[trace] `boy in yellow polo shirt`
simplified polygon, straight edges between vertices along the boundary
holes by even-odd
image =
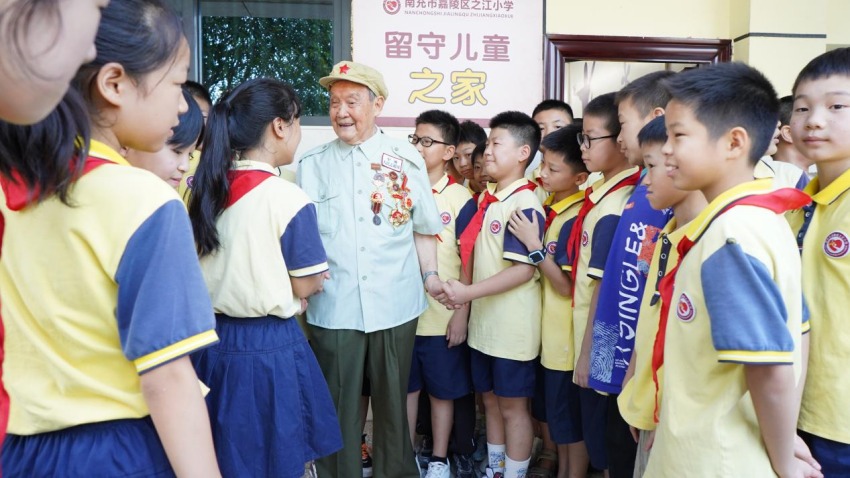
[[[797,147],[817,167],[817,175],[804,190],[812,196],[812,204],[790,215],[789,219],[801,245],[803,266],[802,280],[804,296],[811,313],[812,328],[809,361],[798,426],[814,457],[822,466],[824,476],[850,476],[850,407],[847,402],[850,391],[850,355],[847,351],[850,340],[847,315],[847,299],[850,288],[850,239],[850,195],[846,194],[850,188],[850,48],[841,48],[816,57],[801,71],[794,85],[794,108],[791,117],[791,134]]]
[[[617,106],[614,92],[594,98],[585,108],[582,131],[577,137],[585,164],[589,171],[602,173],[604,177],[585,190],[586,197],[567,242],[567,264],[563,268],[570,273],[573,281],[573,330],[575,359],[573,381],[582,388],[579,402],[571,405],[577,407],[582,421],[582,431],[591,463],[597,469],[608,469],[605,441],[607,398],[588,388],[589,362],[593,325],[600,283],[617,226],[625,206],[639,180],[639,167],[631,167],[616,140],[620,132]]]
[[[528,404],[534,391],[535,359],[539,355],[541,310],[539,277],[534,262],[536,256],[507,228],[512,213],[519,208],[527,218],[534,217],[539,227],[538,238],[542,240],[544,223],[542,207],[534,192],[535,184],[524,178],[525,165],[540,145],[540,130],[531,118],[521,112],[506,112],[495,116],[490,123],[491,130],[484,156],[484,170],[492,181],[479,198],[477,211],[460,236],[461,257],[464,268],[468,268],[470,257],[474,261],[472,285],[465,286],[456,281],[447,282],[447,294],[458,304],[473,301],[469,324],[469,342],[472,358],[473,387],[484,396],[490,472],[509,478],[525,476],[531,456],[533,433]]]
[[[665,117],[669,139],[664,148],[668,173],[677,189],[702,192],[709,204],[687,227],[678,247],[679,261],[660,283],[662,306],[657,344],[653,351],[653,370],[665,367],[659,419],[646,476],[760,477],[817,475],[816,470],[794,456],[795,427],[798,410],[797,383],[801,374],[802,300],[798,254],[793,235],[780,213],[803,206],[810,199],[797,189],[773,189],[771,180],[753,180],[753,169],[772,138],[778,115],[778,99],[770,82],[759,71],[740,63],[727,63],[677,74],[665,82],[671,95]]]
[[[634,476],[639,477],[643,475],[654,435],[655,426],[654,415],[657,396],[651,365],[652,353],[657,333],[661,303],[658,287],[661,278],[676,264],[678,257],[677,246],[684,233],[685,227],[707,204],[701,191],[686,191],[675,188],[670,177],[666,175],[665,161],[662,148],[667,139],[663,115],[649,121],[638,133],[638,145],[646,170],[643,185],[647,188],[646,197],[652,208],[658,210],[671,209],[674,215],[660,233],[649,265],[647,285],[644,291],[637,325],[634,350],[626,374],[622,391],[617,400],[621,415],[631,428],[638,445]],[[660,381],[661,370],[657,370],[657,377]]]
[[[538,392],[543,396],[534,398],[541,401],[548,435],[557,447],[557,460],[558,478],[580,475],[587,471],[588,459],[582,436],[580,417],[572,416],[569,401],[578,401],[578,388],[572,381],[574,358],[572,331],[571,286],[570,277],[560,269],[566,262],[566,243],[578,212],[584,200],[584,194],[579,187],[587,181],[588,172],[581,158],[581,150],[576,138],[581,129],[573,125],[568,125],[545,136],[542,142],[543,160],[540,171],[541,186],[550,193],[543,205],[546,213],[545,234],[542,242],[537,235],[538,225],[516,210],[512,216],[508,227],[531,251],[539,251],[537,266],[542,276],[541,374],[543,383],[538,385]]]
[[[430,398],[433,447],[426,478],[450,478],[450,469],[447,458],[449,438],[453,422],[454,400],[468,395],[472,388],[469,367],[469,352],[465,343],[467,331],[468,304],[456,310],[448,310],[429,295],[429,307],[419,318],[413,351],[413,356],[408,387],[407,411],[412,443],[415,432],[420,391],[425,388]],[[455,225],[458,214],[471,197],[467,189],[446,173],[446,165],[454,156],[460,128],[456,118],[445,111],[429,110],[417,116],[415,132],[408,137],[423,157],[444,228],[438,236],[437,256],[440,280],[460,279],[460,258],[455,236]]]

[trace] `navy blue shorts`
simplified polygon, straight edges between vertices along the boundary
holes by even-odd
[[[581,431],[590,459],[591,464],[595,469],[603,470],[608,468],[606,445],[607,411],[607,403],[608,397],[601,395],[592,389],[582,388],[570,381],[570,386],[575,387],[579,399],[577,405],[571,402],[569,406],[578,405],[579,409],[578,413],[581,418]],[[576,416],[576,411],[571,409],[572,416]]]
[[[51,432],[25,436],[10,434],[6,436],[2,450],[2,473],[5,478],[20,478],[61,476],[72,477],[112,476],[169,477],[175,476],[151,420],[151,418],[117,420],[81,425]]]
[[[544,367],[542,366],[538,356],[535,366],[536,373],[535,378],[535,388],[534,395],[531,400],[531,415],[536,420],[543,423],[547,423],[546,406],[546,401],[544,385]]]
[[[819,462],[822,467],[822,472],[825,477],[850,477],[850,444],[838,442],[817,436],[800,430],[799,434],[807,444],[814,458]]]
[[[472,380],[475,391],[481,393],[492,391],[499,397],[514,398],[533,397],[535,389],[535,360],[520,361],[494,357],[483,353],[471,348],[471,358]]]
[[[471,393],[472,389],[469,352],[469,346],[465,343],[449,348],[445,336],[417,336],[415,338],[408,387],[408,393],[420,391],[424,387],[429,395],[441,400],[454,400]]]
[[[556,371],[544,368],[544,375],[543,375],[547,421],[552,441],[559,445],[572,444],[583,440],[581,408],[572,405],[580,400],[579,387],[573,383],[573,372]]]
[[[206,398],[218,462],[223,476],[271,476],[287,478],[299,478],[304,475],[304,463],[332,454],[342,448],[342,438],[333,402],[317,361],[296,320],[273,317],[255,318],[232,318],[217,314],[217,332],[220,342],[193,355],[193,360],[198,376],[211,390]]]

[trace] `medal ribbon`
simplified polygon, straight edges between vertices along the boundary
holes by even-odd
[[[684,236],[676,248],[679,254],[677,262],[673,269],[662,278],[659,283],[659,290],[662,302],[660,313],[658,330],[653,347],[652,364],[653,381],[655,385],[655,400],[654,421],[658,424],[660,407],[659,398],[660,385],[658,378],[658,370],[663,366],[667,324],[675,283],[675,278],[683,259],[701,237],[707,229],[706,226],[694,240]],[[743,197],[731,202],[712,218],[712,222],[724,213],[736,206],[743,205],[755,206],[767,209],[779,214],[794,209],[798,209],[808,204],[812,199],[805,193],[793,188],[783,188],[771,192]]]

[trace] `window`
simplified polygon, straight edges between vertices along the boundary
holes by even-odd
[[[217,100],[222,94],[248,79],[260,77],[273,77],[289,83],[298,93],[303,105],[302,119],[305,124],[325,124],[328,107],[328,94],[318,83],[318,79],[327,74],[335,62],[350,58],[350,0],[264,0],[248,2],[242,1],[168,0],[182,15],[193,54],[193,62],[190,77],[199,81],[209,88],[213,99]]]

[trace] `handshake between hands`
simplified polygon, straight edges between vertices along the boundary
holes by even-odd
[[[450,310],[456,310],[461,308],[469,302],[468,286],[458,281],[453,279],[443,282],[436,276],[431,276],[425,284],[426,289],[431,296],[443,305]]]

